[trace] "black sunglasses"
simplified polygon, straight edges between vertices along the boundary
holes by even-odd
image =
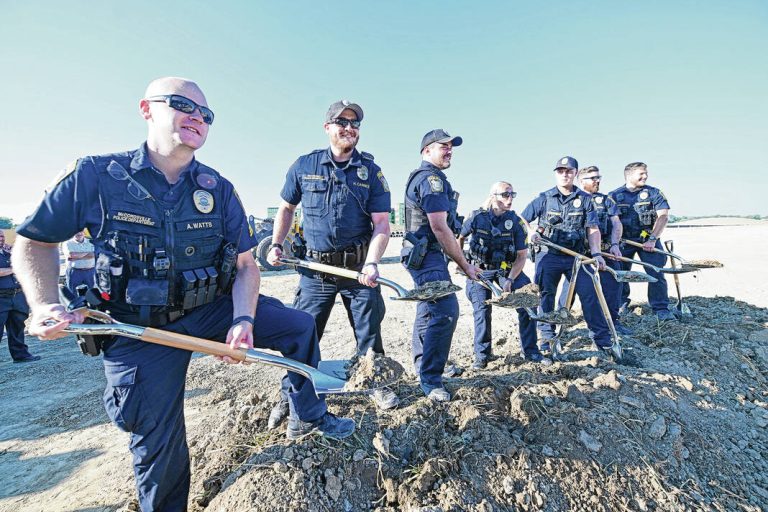
[[[332,122],[337,125],[343,128],[350,126],[355,129],[359,129],[361,124],[360,120],[351,120],[344,118],[335,118]]]
[[[204,122],[209,125],[213,124],[214,116],[214,112],[207,107],[198,104],[186,97],[179,95],[160,95],[147,98],[147,101],[154,102],[164,102],[170,107],[178,111],[190,114],[198,110],[199,110]]]
[[[602,176],[601,176],[597,175],[599,176],[582,177],[581,179],[583,180],[600,181],[602,178]]]
[[[516,192],[510,192],[504,191],[506,192],[499,193],[495,193],[494,195],[503,197],[504,198],[514,198],[518,195],[517,194]]]

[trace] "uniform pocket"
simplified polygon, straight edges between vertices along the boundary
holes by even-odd
[[[126,432],[140,434],[150,432],[157,424],[154,415],[143,395],[140,384],[136,382],[136,375],[138,368],[120,365],[105,365],[105,372],[107,380],[107,385],[104,395],[104,402],[107,414],[117,427]]]
[[[327,202],[326,198],[328,191],[328,181],[324,179],[319,180],[302,180],[302,196],[303,214],[312,217],[317,217],[324,216],[327,212]]]

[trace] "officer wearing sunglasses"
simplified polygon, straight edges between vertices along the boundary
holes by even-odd
[[[493,184],[488,197],[481,208],[473,212],[463,225],[458,241],[460,247],[464,247],[464,239],[469,239],[469,261],[481,268],[484,278],[498,282],[506,292],[518,289],[532,282],[523,272],[528,252],[525,224],[512,209],[513,200],[516,195],[510,183],[502,181]],[[474,360],[472,368],[476,370],[484,369],[493,355],[491,326],[492,322],[492,306],[486,303],[491,297],[491,292],[479,282],[467,279],[466,294],[473,306],[474,326]],[[526,360],[545,365],[551,365],[552,361],[541,354],[537,346],[536,324],[524,308],[517,308],[519,333],[523,355]]]
[[[168,77],[152,81],[138,107],[148,126],[148,138],[137,150],[82,158],[71,164],[47,193],[36,211],[18,229],[18,257],[13,261],[34,313],[29,332],[45,340],[60,337],[70,322],[81,323],[84,315],[67,311],[59,302],[57,245],[87,227],[95,247],[97,286],[87,295],[93,306],[109,310],[117,320],[229,343],[232,348],[259,346],[281,351],[285,356],[317,367],[320,347],[312,317],[284,306],[279,300],[259,294],[259,271],[250,251],[253,245],[244,211],[230,182],[213,169],[196,160],[194,154],[205,142],[213,115],[199,86],[185,79]],[[141,511],[186,511],[190,479],[189,454],[185,436],[183,395],[191,352],[117,336],[100,339],[90,354],[102,353],[107,381],[104,402],[109,418],[122,430],[130,432],[136,482]],[[308,379],[292,373],[290,377],[291,416],[286,434],[293,439],[313,431],[338,439],[352,434],[355,422],[330,415]]]
[[[567,156],[558,160],[554,169],[556,186],[542,193],[527,205],[521,216],[528,224],[538,219],[539,231],[529,231],[533,244],[543,236],[560,246],[581,253],[588,251],[594,257],[599,269],[605,268],[605,262],[600,253],[600,234],[597,217],[590,195],[575,186],[574,181],[578,166],[576,159]],[[548,313],[554,310],[558,283],[563,275],[571,280],[573,257],[554,249],[549,249],[537,257],[534,282],[540,287],[540,313]],[[576,284],[576,290],[582,306],[582,310],[593,341],[606,357],[612,357],[610,351],[612,344],[610,331],[599,304],[590,276],[581,267]],[[542,340],[541,351],[548,351],[555,336],[553,325],[539,321],[538,329]]]
[[[360,277],[356,280],[299,269],[301,276],[293,306],[315,317],[319,337],[322,336],[337,295],[341,295],[353,329],[359,354],[365,354],[370,348],[376,353],[384,354],[381,329],[385,308],[380,288],[376,281],[379,275],[378,265],[389,241],[390,232],[389,217],[391,202],[389,186],[373,155],[356,150],[364,112],[358,104],[343,99],[332,104],[326,113],[323,127],[329,139],[330,146],[299,157],[287,172],[273,234],[273,245],[268,255],[268,263],[279,266],[285,239],[298,205],[302,206],[303,228],[308,260],[359,271]],[[375,390],[371,397],[378,408],[387,410],[397,407],[399,399],[390,389]],[[275,426],[286,412],[286,403],[283,399],[274,408],[268,425]]]

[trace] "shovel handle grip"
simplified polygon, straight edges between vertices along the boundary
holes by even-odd
[[[204,353],[216,356],[226,356],[239,361],[245,361],[247,352],[243,349],[233,349],[226,344],[186,335],[152,328],[146,328],[142,334],[141,339],[148,342],[185,350]]]
[[[292,258],[282,258],[281,262],[288,264],[313,270],[352,279],[357,280],[360,274],[353,270],[345,269],[325,264]]]

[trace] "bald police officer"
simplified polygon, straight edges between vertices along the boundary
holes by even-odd
[[[450,167],[454,147],[460,146],[464,140],[460,137],[453,137],[441,129],[434,129],[423,136],[421,143],[422,162],[419,167],[411,173],[406,184],[405,201],[405,232],[403,262],[418,287],[434,281],[451,281],[447,266],[446,256],[450,257],[472,280],[476,280],[481,269],[467,262],[456,238],[462,226],[457,210],[459,193],[453,190],[444,171]],[[429,399],[436,401],[449,401],[451,396],[442,383],[442,375],[446,365],[459,313],[458,301],[454,293],[434,301],[418,301],[412,340],[412,354],[415,370],[419,377],[422,390]]]
[[[641,261],[660,267],[664,266],[666,259],[664,255],[654,252],[655,249],[662,249],[660,238],[668,222],[670,205],[660,189],[645,184],[648,177],[647,165],[642,162],[633,162],[626,165],[624,170],[625,184],[608,194],[617,204],[625,238],[643,244],[643,250],[627,244],[622,250],[624,256],[630,258],[637,254]],[[667,283],[665,275],[646,266],[645,271],[658,280],[654,283],[648,283],[648,302],[658,319],[662,321],[675,320],[674,315],[670,312]],[[624,283],[621,294],[621,304],[624,309],[629,305],[630,288],[628,283]],[[624,269],[629,270],[632,264],[623,262]]]
[[[46,194],[37,211],[20,226],[14,262],[34,313],[29,332],[46,340],[60,337],[71,322],[83,322],[83,314],[67,312],[57,297],[58,244],[86,227],[94,237],[97,282],[96,295],[105,301],[100,305],[121,321],[226,342],[233,348],[258,346],[281,351],[285,356],[317,367],[320,352],[312,317],[288,308],[274,298],[259,295],[259,271],[250,252],[252,246],[243,209],[231,183],[214,170],[194,159],[194,151],[203,146],[214,117],[200,88],[189,80],[169,77],[152,81],[138,105],[148,127],[147,141],[137,150],[77,159]],[[144,511],[186,511],[190,476],[183,407],[184,385],[191,352],[118,336],[101,339],[107,386],[104,396],[106,411],[117,427],[132,434],[130,444],[140,507]],[[316,430],[329,437],[343,438],[354,433],[354,421],[330,415],[308,379],[291,373],[291,416],[286,434],[293,439]]]
[[[363,116],[363,109],[357,103],[341,100],[332,104],[326,113],[323,127],[329,139],[330,146],[299,157],[289,169],[281,195],[282,200],[275,219],[273,242],[268,258],[270,264],[279,265],[284,240],[292,223],[295,210],[301,203],[303,218],[303,231],[307,246],[307,260],[358,271],[361,276],[356,280],[299,269],[301,276],[293,307],[311,314],[315,318],[318,334],[321,338],[337,296],[341,294],[357,343],[357,353],[363,355],[370,349],[379,354],[384,354],[381,330],[385,307],[380,288],[377,283],[379,263],[388,243],[390,234],[389,217],[391,206],[390,190],[383,173],[371,154],[357,150]],[[371,397],[379,409],[392,409],[400,403],[398,397],[388,387],[374,390]],[[274,427],[286,412],[286,403],[283,399],[273,408],[269,424]]]

